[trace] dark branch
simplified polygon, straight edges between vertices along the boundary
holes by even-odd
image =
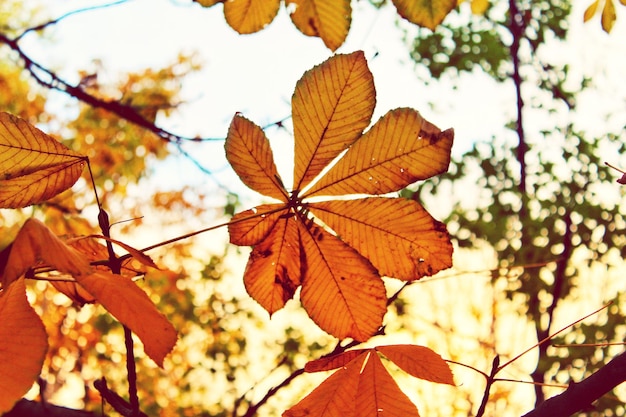
[[[5,417],[97,417],[99,414],[93,412],[89,412],[81,410],[72,409],[47,403],[36,402],[31,400],[21,399],[16,404],[12,410],[2,416]]]
[[[73,15],[90,11],[98,9],[111,7],[119,5],[127,2],[131,0],[120,0],[112,3],[98,5],[72,11],[69,12],[55,19],[50,20],[46,22],[29,28],[24,30],[15,40],[18,41],[27,34],[31,32],[38,31],[42,30],[49,26],[54,25],[67,18]]]
[[[184,141],[214,141],[223,139],[210,138],[186,137],[172,133],[155,125],[154,123],[140,114],[135,107],[112,100],[105,100],[95,96],[87,92],[79,85],[75,86],[64,80],[50,70],[35,61],[26,54],[19,45],[19,39],[12,39],[0,32],[0,42],[5,44],[15,51],[24,62],[24,67],[39,84],[47,88],[62,92],[83,102],[97,108],[101,108],[114,114],[124,119],[155,134],[162,139],[170,143],[179,144]]]
[[[611,360],[611,361],[589,377],[578,383],[571,383],[567,390],[560,394],[547,400],[542,403],[532,411],[522,417],[567,417],[588,407],[595,401],[626,380],[626,352],[624,352]]]

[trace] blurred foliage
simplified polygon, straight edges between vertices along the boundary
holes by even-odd
[[[433,78],[440,79],[444,73],[455,75],[465,72],[470,72],[478,67],[498,81],[509,80],[510,64],[510,55],[509,48],[511,43],[510,22],[511,18],[507,0],[491,1],[483,12],[479,14],[472,13],[471,4],[463,3],[459,8],[459,13],[464,25],[444,23],[434,31],[421,29],[411,43],[410,50],[412,59],[418,64],[426,69]],[[516,2],[523,15],[524,40],[533,52],[549,38],[564,39],[567,33],[569,15],[571,11],[571,2],[560,0],[525,0]]]
[[[626,226],[626,201],[619,194],[613,173],[603,164],[605,156],[626,155],[623,133],[606,132],[602,137],[593,137],[577,128],[575,122],[567,122],[548,131],[525,130],[526,189],[520,189],[520,167],[517,154],[519,145],[501,137],[478,141],[467,153],[453,161],[446,179],[436,180],[417,191],[424,198],[442,189],[453,193],[439,196],[456,207],[445,221],[461,247],[476,247],[481,242],[488,242],[498,254],[500,269],[494,270],[492,282],[507,282],[504,290],[509,300],[519,300],[519,310],[536,328],[537,339],[541,339],[554,331],[557,309],[572,302],[583,302],[590,297],[598,302],[615,301],[605,322],[577,327],[563,337],[576,343],[622,342],[624,331],[624,299],[616,295],[609,281],[622,266],[626,250],[622,231]],[[483,15],[472,15],[466,10],[461,10],[462,22],[440,26],[433,34],[422,30],[412,43],[411,54],[416,63],[427,68],[433,78],[438,79],[480,69],[499,82],[511,82],[512,61],[510,47],[512,36],[508,1],[493,1]],[[577,95],[589,87],[590,79],[584,79],[578,92],[564,88],[569,75],[569,67],[540,59],[537,52],[545,42],[565,39],[569,28],[567,21],[572,4],[559,0],[524,0],[516,2],[523,20],[521,66],[524,75],[539,82],[522,83],[523,95],[535,97],[524,105],[542,111],[549,116],[558,113],[559,102],[567,104],[567,111],[575,111]],[[574,346],[556,349],[540,347],[540,357],[533,375],[534,381],[568,383],[588,376],[611,359],[617,352],[606,347],[581,348]],[[595,415],[625,415],[624,407],[616,403],[614,395],[607,395],[594,404]],[[597,290],[589,294],[590,279],[607,288],[597,301]],[[510,274],[517,267],[521,267],[521,274]],[[449,187],[440,188],[441,182],[448,182]],[[514,130],[517,122],[513,120],[509,128]],[[473,185],[477,187],[473,193],[467,189]]]

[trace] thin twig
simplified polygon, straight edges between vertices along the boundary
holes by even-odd
[[[486,384],[482,400],[476,415],[476,417],[480,417],[484,414],[489,397],[491,387],[495,381],[495,377],[499,369],[499,362],[500,360],[498,355],[496,355],[493,360],[492,364],[492,368],[490,373],[487,377]]]

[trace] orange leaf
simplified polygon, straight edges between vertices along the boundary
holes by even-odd
[[[451,266],[451,245],[445,227],[433,219],[417,202],[393,199],[374,198],[350,201],[309,202],[306,198],[312,196],[365,193],[386,193],[445,171],[449,163],[453,134],[452,130],[443,132],[411,109],[397,109],[385,116],[366,134],[361,133],[369,123],[375,104],[373,80],[362,51],[347,55],[336,55],[305,73],[297,83],[292,101],[295,146],[293,191],[286,193],[276,172],[265,136],[260,128],[237,115],[233,121],[227,148],[244,150],[228,158],[244,182],[267,195],[281,191],[282,204],[264,205],[235,215],[229,224],[231,242],[240,245],[255,245],[244,279],[249,292],[271,313],[291,297],[298,283],[302,283],[301,301],[311,318],[324,330],[339,338],[351,337],[362,342],[377,332],[386,310],[386,296],[380,273],[413,280]],[[328,179],[320,174],[337,158],[336,165],[328,169]],[[297,226],[298,233],[289,230],[292,220]],[[289,255],[300,259],[288,261]],[[323,222],[326,229],[317,226]]]
[[[329,356],[308,362],[305,366],[305,372],[315,372],[326,371],[346,366],[350,362],[362,353],[371,350],[369,349],[357,349],[355,350],[349,350],[336,355]]]
[[[305,73],[296,86],[292,101],[292,107],[295,142],[294,190],[300,190],[321,172],[323,168],[357,139],[370,121],[375,105],[375,93],[373,80],[362,51],[358,51],[349,55],[337,55]]]
[[[91,238],[102,239],[110,242],[122,248],[127,251],[130,256],[145,266],[156,269],[160,269],[152,259],[147,255],[141,251],[125,243],[115,239],[101,235],[88,235],[90,236],[75,238],[76,239],[80,239]]]
[[[244,284],[249,295],[253,298],[271,314],[283,307],[288,300],[292,298],[300,282],[301,273],[299,235],[297,226],[293,218],[281,218],[264,241],[255,246],[249,258],[244,277]]]
[[[436,353],[427,347],[414,345],[390,345],[386,346],[379,346],[375,349],[400,367],[404,371],[413,376],[422,379],[434,382],[454,385],[453,375],[447,363]]]
[[[81,175],[85,162],[85,157],[67,148],[56,140],[33,126],[24,120],[5,112],[0,112],[0,208],[18,208],[40,203],[49,199],[72,186]]]
[[[400,389],[397,384],[385,368],[377,354],[372,351],[370,355],[366,358],[366,363],[362,370],[358,380],[358,391],[355,399],[356,405],[356,409],[355,416],[377,416],[420,417],[416,407]]]
[[[346,365],[334,373],[302,400],[297,404],[283,413],[284,417],[346,417],[358,416],[355,413],[356,407],[355,400],[357,395],[359,376],[364,359],[370,352],[370,350],[366,350]]]
[[[262,130],[258,126],[241,116],[235,115],[231,123],[225,143],[226,156],[230,163],[241,179],[248,187],[264,195],[286,202],[287,198],[287,192],[284,188],[273,159],[273,155],[267,138]]]
[[[392,0],[397,9],[398,13],[404,18],[413,23],[434,30],[457,5],[457,0],[423,0],[419,1],[411,0]]]
[[[100,238],[109,240],[103,236],[97,235],[82,236],[65,239],[65,243],[80,252],[87,261],[94,263],[108,260],[109,256],[108,250],[106,246],[96,240]],[[132,278],[146,273],[147,269],[133,266],[133,260],[137,259],[141,264],[159,269],[149,257],[138,250],[115,240],[108,238],[112,241],[128,250],[132,257],[122,262],[121,269],[121,275],[125,277]],[[102,264],[93,266],[92,268],[108,271],[111,271],[108,266]]]
[[[350,0],[284,0],[288,9],[295,6],[295,10],[291,14],[291,18],[295,26],[305,35],[320,37],[328,48],[334,51],[341,46],[344,42],[349,30],[351,22],[351,11]]]
[[[280,4],[280,0],[232,0],[224,2],[224,13],[227,23],[240,34],[248,34],[256,32],[262,29],[267,25],[272,22],[278,12]]]
[[[423,119],[417,111],[407,108],[400,108],[386,114],[373,127],[351,146],[345,154],[303,197],[319,195],[366,194],[377,195],[397,191],[419,180],[423,180],[447,171],[450,160],[450,153],[453,140],[453,130],[442,131]]]
[[[42,223],[38,220],[30,218],[23,225],[13,243],[2,279],[2,284],[5,286],[20,277],[29,269],[36,266],[48,265],[59,271],[64,272],[76,277],[90,273],[91,269],[89,263],[82,254],[66,244],[57,237]]]
[[[79,284],[73,281],[59,280],[49,280],[50,284],[52,284],[55,289],[60,292],[67,296],[72,302],[81,307],[86,304],[94,303],[97,300]]]
[[[283,205],[275,204],[259,205],[254,208],[235,214],[229,223],[228,227],[230,238],[230,242],[237,245],[247,246],[255,245],[265,239],[280,217],[288,212]]]
[[[309,204],[311,212],[336,232],[348,244],[362,255],[371,261],[381,275],[407,280],[413,280],[436,273],[451,266],[452,245],[444,225],[432,218],[428,212],[416,201],[398,198],[364,198],[352,200],[336,200]]]
[[[134,282],[123,277],[106,271],[99,270],[89,275],[76,277],[78,283],[97,299],[114,317],[133,331],[143,342],[146,354],[158,365],[162,367],[165,356],[172,350],[177,340],[177,332],[164,315],[158,311],[146,293],[137,286]]]
[[[382,281],[372,264],[336,237],[314,224],[305,227],[302,223],[298,223],[303,251],[303,269],[301,300],[303,306],[319,327],[340,339],[350,337],[359,341],[363,341],[374,335],[381,325],[386,309],[386,292]]]
[[[47,337],[43,323],[27,301],[25,284],[22,278],[9,285],[4,285],[0,295],[0,358],[0,414],[9,411],[13,406],[30,388],[40,373],[47,349]]]
[[[192,1],[196,2],[204,7],[210,7],[216,4],[221,3],[225,0],[194,0]]]

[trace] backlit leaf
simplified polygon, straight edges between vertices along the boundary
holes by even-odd
[[[583,20],[585,22],[589,21],[596,14],[600,0],[595,0],[587,7],[584,13]]]
[[[96,298],[81,286],[81,285],[74,281],[64,280],[49,280],[50,284],[58,291],[62,293],[68,297],[71,301],[80,307],[86,304],[90,304],[96,302]]]
[[[300,301],[318,327],[337,337],[363,341],[374,335],[382,325],[387,300],[381,274],[412,281],[451,266],[452,246],[444,226],[432,218],[417,202],[394,198],[371,197],[347,200],[342,196],[354,194],[383,194],[399,190],[416,181],[444,172],[449,164],[453,133],[451,129],[443,132],[411,109],[398,109],[390,112],[363,135],[363,129],[369,125],[376,101],[373,80],[361,51],[348,55],[336,55],[305,73],[297,83],[292,101],[295,148],[294,163],[294,187],[290,193],[285,190],[276,172],[266,138],[261,129],[240,116],[235,116],[226,145],[228,158],[243,181],[257,191],[280,198],[283,203],[262,205],[235,215],[229,224],[230,239],[233,244],[254,246],[244,277],[248,293],[271,313],[282,307],[301,283]],[[342,199],[323,201],[319,197],[339,195]],[[245,126],[246,133],[240,133],[239,125]]]
[[[452,246],[445,226],[436,220],[416,201],[397,198],[366,198],[351,200],[335,200],[317,203],[310,203],[311,212],[331,228],[347,243],[365,257],[371,261],[381,275],[407,280],[412,280],[431,275],[441,270],[451,267]]]
[[[75,277],[91,273],[91,268],[89,263],[81,253],[66,244],[52,233],[43,223],[36,219],[30,218],[24,224],[20,230],[12,246],[2,278],[2,284],[6,286],[24,274],[27,270],[36,266],[47,265],[61,272],[67,273]]]
[[[165,356],[172,350],[177,340],[177,333],[172,325],[163,314],[159,312],[146,293],[138,287],[136,283],[124,277],[105,271],[98,270],[89,275],[76,277],[77,282],[81,285],[101,303],[110,314],[133,331],[143,343],[146,354],[158,365],[162,367]]]
[[[30,388],[40,373],[47,350],[47,337],[43,323],[27,301],[24,279],[19,279],[8,285],[4,285],[0,295],[0,414],[9,411],[13,406]]]
[[[358,382],[358,388],[356,398],[356,411],[355,416],[383,416],[406,417],[420,417],[416,407],[400,389],[397,384],[382,364],[378,355],[373,350],[368,358],[366,363],[361,372]]]
[[[404,18],[413,23],[434,30],[456,6],[457,0],[392,0],[397,9],[398,13]]]
[[[283,417],[356,417],[355,411],[356,405],[355,401],[357,396],[359,376],[362,366],[364,360],[371,351],[367,350],[362,353],[343,367],[334,373],[302,400],[297,404],[283,413]]]
[[[231,243],[244,246],[252,246],[257,244],[263,240],[269,234],[281,215],[285,215],[287,211],[282,205],[276,204],[266,204],[235,214],[229,223],[228,227]]]
[[[612,0],[605,0],[604,6],[601,17],[601,23],[602,27],[605,32],[610,33],[614,25],[616,18],[616,12],[615,7]]]
[[[216,4],[221,3],[225,0],[192,0],[195,2],[203,6],[204,7],[210,7]]]
[[[24,120],[5,112],[0,112],[0,208],[18,208],[40,203],[49,199],[72,186],[80,176],[86,161],[85,157],[67,148],[56,140],[33,126]]]
[[[471,9],[473,14],[481,16],[485,14],[485,13],[489,7],[489,0],[471,0]]]
[[[300,261],[300,244],[298,227],[293,218],[280,218],[264,241],[255,246],[249,258],[244,277],[244,284],[249,295],[253,298],[271,314],[283,307],[288,299],[292,298],[296,290],[300,285],[301,268]]]
[[[454,385],[453,375],[447,363],[436,353],[427,347],[421,346],[403,344],[405,345],[395,345],[379,346],[375,349],[400,367],[404,371],[413,376],[422,379],[434,382]]]
[[[346,351],[339,354],[320,358],[316,360],[310,361],[305,365],[305,372],[314,372],[327,371],[346,366],[351,361],[364,352],[369,351],[369,349],[356,349]]]
[[[308,36],[316,36],[321,38],[326,46],[333,51],[343,44],[347,36],[351,22],[351,11],[350,0],[284,0],[288,9],[292,8],[296,9],[291,13],[291,18],[295,26],[304,34]]]
[[[354,250],[336,237],[314,224],[307,228],[299,223],[304,262],[303,269],[301,300],[303,306],[319,327],[338,338],[350,337],[359,341],[364,341],[371,337],[382,324],[382,320],[386,310],[386,295],[383,283],[374,267]]]
[[[443,132],[426,121],[414,109],[400,108],[388,113],[350,147],[346,153],[304,196],[355,194],[384,194],[399,190],[414,182],[432,177],[446,171],[450,161],[450,152],[453,140],[453,132],[450,130]]]
[[[224,2],[224,13],[227,23],[240,34],[248,34],[256,32],[262,29],[267,25],[272,22],[278,12],[280,4],[280,0],[232,0]]]
[[[225,143],[226,156],[233,168],[245,184],[252,189],[264,195],[286,202],[287,195],[275,165],[269,142],[263,131],[253,123],[239,115],[235,115],[231,123]]]
[[[292,100],[292,106],[295,142],[294,190],[300,190],[321,172],[323,168],[357,139],[370,122],[375,105],[375,91],[372,77],[363,54],[359,51],[348,55],[338,55],[306,72],[298,82]]]

